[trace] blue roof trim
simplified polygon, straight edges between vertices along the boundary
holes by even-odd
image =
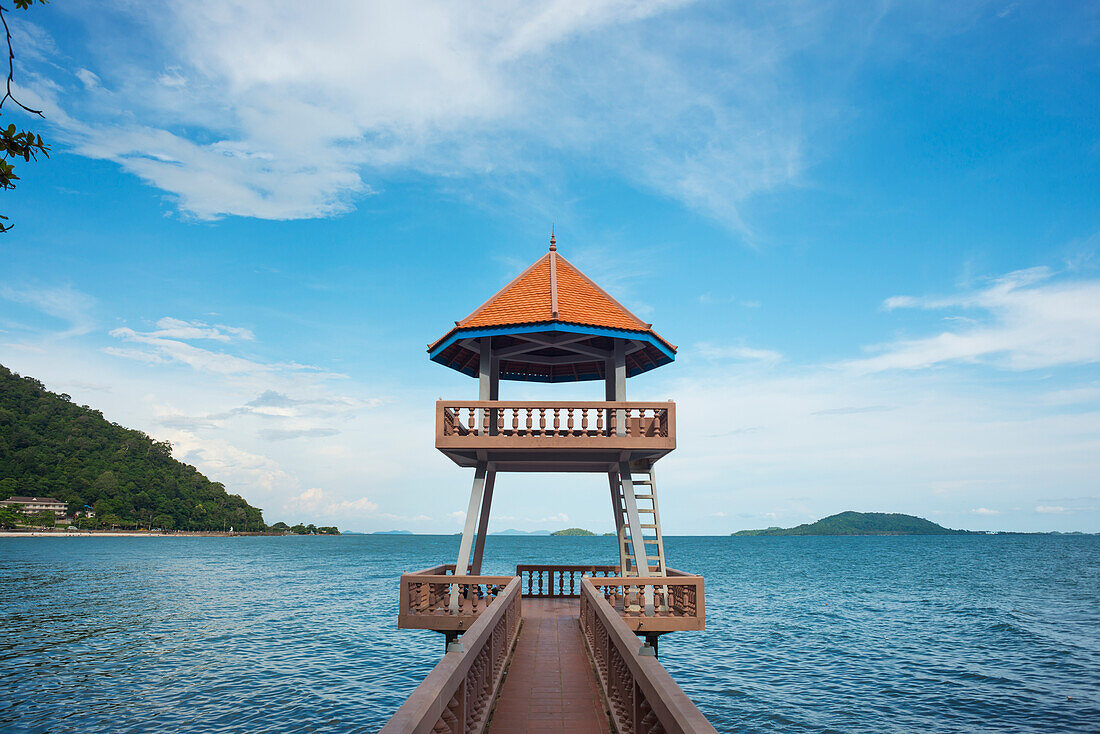
[[[561,332],[637,340],[645,342],[655,347],[671,361],[675,361],[675,352],[648,333],[601,327],[583,326],[559,322],[545,322],[540,324],[488,327],[480,329],[458,330],[434,349],[429,351],[429,357],[433,360],[451,345],[461,339],[490,336],[545,332]],[[517,355],[517,359],[522,360],[521,356]]]

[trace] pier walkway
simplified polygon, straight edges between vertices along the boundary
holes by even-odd
[[[524,599],[522,628],[488,728],[489,734],[549,734],[553,733],[610,734],[608,715],[602,702],[599,686],[587,655],[579,624],[580,608],[579,599],[571,598]]]
[[[670,569],[668,577],[617,577],[618,566],[520,565],[515,576],[454,575],[454,567],[442,565],[402,576],[399,627],[446,632],[451,640],[442,659],[382,729],[382,734],[518,734],[541,732],[645,734],[717,734],[710,724],[658,661],[655,649],[641,639],[663,632],[705,629],[703,578]]]

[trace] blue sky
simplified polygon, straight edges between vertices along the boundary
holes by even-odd
[[[955,528],[1100,530],[1100,10],[1088,3],[614,3],[333,3],[323,6],[242,2],[59,2],[12,15],[23,101],[46,109],[51,160],[20,169],[23,179],[2,205],[17,227],[0,239],[0,362],[175,446],[176,454],[264,509],[266,518],[334,522],[346,529],[457,532],[471,479],[432,449],[433,401],[474,395],[475,383],[428,361],[423,349],[544,251],[553,221],[562,253],[681,348],[676,363],[631,381],[631,397],[678,400],[679,449],[661,464],[662,514],[667,533],[710,533],[803,522],[845,509],[914,512]],[[506,477],[498,484],[494,528],[612,527],[605,487],[598,477]],[[597,398],[595,384],[554,389],[560,397]],[[503,397],[543,396],[548,390],[508,383]]]

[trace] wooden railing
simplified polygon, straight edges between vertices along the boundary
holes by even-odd
[[[430,629],[440,631],[453,631],[469,629],[477,618],[497,599],[511,581],[518,580],[512,576],[454,576],[455,567],[453,563],[434,567],[401,576],[398,627],[404,629]],[[458,589],[457,610],[451,611],[450,606],[452,591]]]
[[[587,578],[630,628],[637,632],[657,632],[699,630],[705,629],[705,591],[703,578],[671,568],[665,577],[621,577],[617,566],[539,564],[535,565],[517,565],[515,574],[521,578],[522,593],[528,598],[574,598],[580,596],[581,578]],[[652,590],[653,602],[651,614],[646,614],[645,596],[647,588]]]
[[[627,627],[636,632],[658,632],[700,630],[705,629],[705,590],[703,577],[669,569],[667,577],[630,577],[584,578],[581,583],[589,582],[619,616]],[[653,600],[652,613],[647,615],[645,600],[647,589],[651,590]]]
[[[482,614],[470,628],[459,638],[457,648],[453,643],[441,660],[381,730],[381,734],[479,734],[485,730],[492,704],[498,693],[519,628],[522,611],[519,579],[513,577],[496,598],[490,613]]]
[[[642,644],[634,632],[611,606],[591,578],[581,578],[581,626],[587,649],[610,707],[616,730],[636,734],[717,734],[715,729],[669,675],[653,654],[641,654]]]
[[[429,629],[443,632],[468,630],[484,611],[491,608],[509,583],[517,579],[522,595],[534,598],[574,598],[579,597],[582,577],[589,580],[629,628],[638,633],[701,630],[705,629],[705,591],[703,578],[672,569],[663,577],[621,577],[618,566],[541,564],[516,566],[516,576],[455,576],[453,563],[434,567],[401,576],[398,627],[404,629]],[[456,610],[452,611],[450,604],[452,593],[456,588],[458,593]],[[653,607],[647,607],[645,600],[647,589],[652,593]]]
[[[575,598],[580,595],[579,578],[583,575],[602,577],[616,576],[620,570],[618,566],[568,565],[516,565],[516,575],[520,577],[522,592],[525,597],[534,598],[567,597]]]
[[[502,401],[442,401],[437,401],[436,437],[438,447],[460,447],[472,443],[485,447],[517,445],[515,439],[540,439],[542,444],[559,446],[592,444],[601,445],[603,441],[675,448],[675,406],[674,402],[569,401],[506,402]]]

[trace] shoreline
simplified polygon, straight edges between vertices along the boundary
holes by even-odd
[[[166,537],[184,538],[205,537],[257,537],[261,536],[274,537],[283,537],[282,533],[245,533],[217,531],[199,531],[172,533],[111,531],[104,532],[88,531],[59,532],[43,531],[0,531],[0,538],[25,537]]]

